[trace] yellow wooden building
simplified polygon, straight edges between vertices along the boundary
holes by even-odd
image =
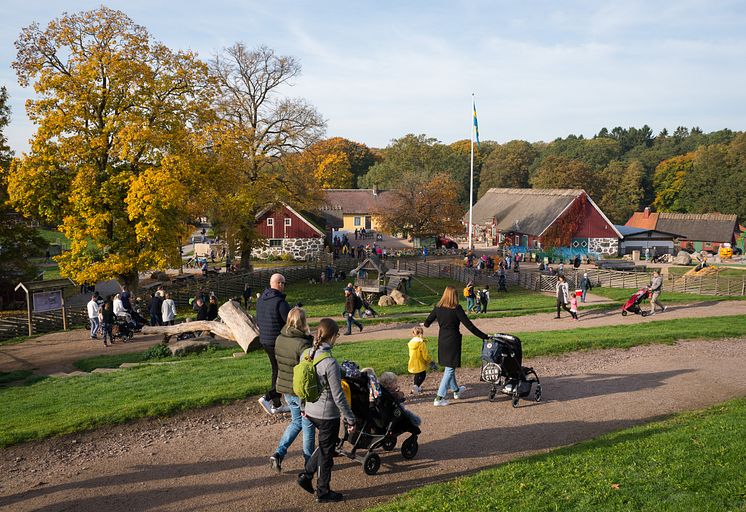
[[[347,231],[352,231],[364,229],[368,231],[379,231],[378,212],[387,207],[391,196],[391,192],[374,189],[329,189],[325,191],[326,196],[324,205],[319,208],[320,212],[327,220],[327,227]]]

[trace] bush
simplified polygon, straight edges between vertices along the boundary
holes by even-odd
[[[143,353],[142,359],[146,360],[159,359],[167,358],[172,356],[171,352],[167,345],[163,344],[158,344],[153,346]]]
[[[292,261],[294,258],[292,254],[290,253],[283,253],[280,257],[281,260],[284,261]]]

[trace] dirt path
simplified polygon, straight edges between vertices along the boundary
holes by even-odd
[[[410,402],[410,408],[424,419],[419,454],[412,461],[405,461],[398,451],[384,454],[380,473],[367,477],[358,463],[338,458],[332,481],[333,488],[346,494],[346,503],[328,506],[328,510],[358,510],[388,500],[407,490],[468,474],[520,456],[555,448],[684,410],[698,408],[746,394],[746,339],[638,347],[628,350],[595,351],[530,361],[541,376],[545,402],[524,402],[515,410],[504,399],[492,404],[486,400],[487,386],[478,383],[477,370],[459,370],[459,380],[468,386],[465,398],[440,409],[430,403],[439,375],[430,375],[425,383],[426,397]],[[285,472],[278,476],[266,464],[288,418],[268,417],[253,400],[190,412],[170,418],[150,420],[4,449],[0,454],[0,510],[27,511],[115,511],[278,510],[293,511],[319,509],[310,496],[295,485],[295,477],[301,466],[298,441],[285,459]]]
[[[160,341],[161,337],[157,335],[146,336],[138,335],[129,343],[120,343],[106,349],[100,341],[88,340],[88,330],[78,330],[54,333],[38,337],[16,345],[0,345],[0,371],[31,370],[43,375],[75,371],[73,364],[77,360],[104,354],[128,353],[144,350]],[[738,315],[746,314],[746,301],[724,301],[720,302],[702,302],[683,305],[669,305],[666,313],[644,318],[638,315],[622,317],[617,309],[610,311],[593,310],[580,313],[580,322],[572,321],[567,313],[563,312],[563,319],[555,320],[554,313],[543,313],[518,317],[483,319],[476,319],[475,324],[485,332],[516,332],[572,329],[582,327],[597,327],[609,325],[624,325],[681,318]],[[359,334],[356,328],[352,336],[342,338],[341,342],[352,342],[381,339],[406,338],[411,336],[411,324],[396,323],[392,324],[369,325]],[[436,325],[426,330],[426,336],[437,337]]]

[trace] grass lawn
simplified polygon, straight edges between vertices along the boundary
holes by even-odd
[[[178,361],[189,361],[195,359],[199,359],[229,357],[235,352],[241,349],[237,346],[234,348],[221,348],[211,349],[201,353],[191,354],[186,356],[163,358],[155,360],[149,361],[145,359],[145,351],[141,352],[105,355],[82,359],[74,362],[74,366],[79,370],[89,372],[97,368],[118,368],[121,364],[126,363],[155,362]]]
[[[377,512],[412,511],[519,510],[524,512],[565,510],[614,511],[718,511],[746,509],[746,438],[743,434],[743,426],[746,422],[746,399],[741,398],[705,410],[680,414],[665,420],[605,435],[599,438],[544,454],[521,459],[445,483],[426,486],[394,499],[391,503],[372,509]]]
[[[238,359],[216,359],[212,357],[192,357],[177,365],[143,366],[110,373],[60,379],[48,379],[25,386],[0,388],[0,401],[3,405],[3,413],[0,417],[0,446],[93,428],[101,425],[119,423],[147,416],[158,416],[217,403],[223,403],[263,393],[269,385],[270,369],[264,353],[258,350]],[[524,354],[528,357],[596,348],[625,347],[650,343],[669,343],[678,339],[717,338],[741,336],[746,332],[746,317],[731,316],[696,319],[680,319],[632,325],[579,329],[565,331],[516,333],[524,342]],[[334,355],[341,361],[346,359],[355,360],[361,367],[372,366],[377,372],[388,371],[405,374],[407,365],[407,340],[388,340],[339,344]],[[463,366],[478,366],[480,362],[481,342],[474,337],[464,337]],[[429,348],[433,354],[436,350],[436,342],[432,340]]]
[[[746,296],[726,296],[704,295],[676,292],[667,292],[664,286],[660,299],[663,304],[672,303],[688,303],[704,301],[712,302],[713,301],[740,300],[746,300]],[[628,300],[639,289],[635,288],[611,288],[595,287],[590,293],[616,301],[622,304]],[[647,299],[644,304],[650,304]]]

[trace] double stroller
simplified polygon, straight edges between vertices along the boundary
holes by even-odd
[[[371,379],[365,371],[348,371],[342,380],[349,386],[351,407],[358,421],[355,430],[351,433],[344,429],[344,435],[337,445],[337,454],[345,456],[362,464],[364,472],[369,475],[375,475],[381,466],[380,456],[373,451],[379,448],[389,452],[396,448],[398,435],[410,433],[409,437],[402,442],[400,450],[404,459],[413,459],[418,451],[418,436],[421,431],[410,419],[407,413],[385,388],[379,387],[371,392],[370,385],[376,386],[375,377]],[[345,443],[349,444],[349,449],[345,449]]]
[[[541,401],[541,386],[539,378],[533,368],[522,366],[522,348],[520,339],[514,336],[506,334],[494,334],[487,339],[483,341],[482,356],[481,380],[492,384],[488,399],[493,402],[497,395],[498,391],[510,397],[513,408],[518,407],[520,398],[526,398],[530,395],[533,385],[536,384],[534,398],[536,402]]]
[[[631,296],[629,300],[622,306],[621,311],[622,316],[626,316],[628,313],[639,314],[644,317],[648,315],[647,311],[642,310],[640,306],[642,302],[650,296],[650,291],[646,288],[641,288]]]

